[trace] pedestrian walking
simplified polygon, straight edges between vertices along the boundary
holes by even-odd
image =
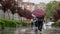
[[[35,34],[38,34],[38,29],[41,33],[43,27],[43,23],[45,15],[45,11],[38,9],[33,11],[34,21],[33,22],[35,26]]]

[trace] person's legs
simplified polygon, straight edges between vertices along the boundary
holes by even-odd
[[[35,34],[38,34],[38,22],[35,22],[35,28],[34,31],[35,29]]]
[[[42,22],[38,24],[38,26],[39,34],[42,34],[43,22]]]
[[[35,29],[35,34],[38,34],[38,27],[35,27],[34,31]]]
[[[38,23],[38,30],[42,31],[43,25],[43,21],[40,21],[39,25]]]

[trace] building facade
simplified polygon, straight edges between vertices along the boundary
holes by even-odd
[[[35,4],[33,3],[23,2],[19,2],[19,6],[23,8],[22,9],[26,8],[28,10],[33,11],[35,6]]]
[[[35,9],[40,9],[45,10],[46,8],[46,4],[42,2],[38,3],[40,4],[36,4]]]

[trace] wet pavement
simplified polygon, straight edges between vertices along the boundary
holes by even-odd
[[[45,34],[60,34],[60,28],[50,27],[52,26],[48,25],[47,24],[46,29],[42,29],[42,32],[40,33]],[[35,30],[34,32],[35,28],[36,27],[30,28],[32,27],[26,27],[28,28],[24,28],[20,29],[20,28],[15,31],[15,34],[35,34]],[[39,30],[38,33],[39,34],[40,34]]]
[[[35,34],[35,32],[33,28],[27,28],[25,29],[20,29],[22,30],[17,29],[15,33],[16,34]],[[44,34],[60,34],[60,29],[59,28],[55,29],[57,28],[50,28],[52,29],[46,28],[48,29],[43,29],[41,33]],[[40,33],[38,30],[38,34]]]

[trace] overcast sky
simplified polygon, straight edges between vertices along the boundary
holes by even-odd
[[[23,0],[23,2],[28,2],[28,1],[33,3],[38,4],[41,2],[48,3],[53,0]],[[60,0],[56,0],[56,1],[60,1]]]

